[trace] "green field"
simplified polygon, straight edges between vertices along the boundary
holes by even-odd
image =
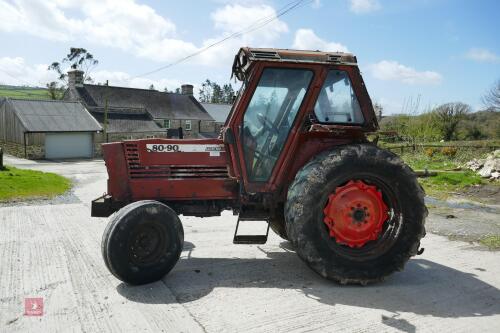
[[[50,99],[47,89],[42,88],[22,87],[8,86],[4,86],[0,85],[0,97],[7,97],[23,99]]]
[[[0,169],[0,202],[5,201],[9,201],[19,199],[42,198],[52,197],[63,193],[71,188],[71,181],[66,178],[53,173],[48,173],[32,170],[18,169],[7,165],[4,169]]]

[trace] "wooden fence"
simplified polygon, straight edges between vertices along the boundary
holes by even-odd
[[[401,144],[403,145],[386,146],[382,148],[393,151],[394,150],[399,150],[400,154],[403,154],[405,150],[414,152],[418,149],[435,148],[445,148],[466,149],[477,149],[493,151],[493,150],[500,149],[500,145],[495,144],[475,145],[470,145],[466,144],[462,145],[450,144],[446,145],[438,144]]]

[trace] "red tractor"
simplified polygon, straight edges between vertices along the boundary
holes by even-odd
[[[266,242],[269,227],[281,237],[291,242],[300,258],[323,277],[343,283],[365,284],[378,281],[395,271],[401,270],[410,257],[419,251],[420,240],[425,234],[424,223],[427,213],[424,203],[424,194],[413,171],[396,155],[368,141],[367,134],[379,129],[371,101],[358,68],[356,57],[351,54],[271,49],[242,48],[236,55],[232,70],[234,76],[243,83],[219,139],[145,139],[103,144],[102,149],[109,177],[107,194],[92,202],[92,216],[106,217],[112,215],[103,237],[102,252],[107,267],[118,279],[131,284],[143,284],[161,279],[174,267],[182,251],[184,234],[179,214],[202,217],[217,216],[224,210],[232,210],[238,218],[234,240],[236,244],[262,244]],[[240,221],[268,221],[267,233],[263,235],[237,235]]]

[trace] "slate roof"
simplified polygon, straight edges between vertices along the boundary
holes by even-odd
[[[104,107],[106,98],[107,97],[109,107],[116,108],[137,108],[146,109],[154,118],[203,120],[213,121],[213,119],[193,96],[180,94],[161,92],[156,90],[152,90],[131,88],[85,84],[84,86],[75,88],[82,101],[87,105],[90,110],[94,107]]]
[[[106,129],[108,133],[122,133],[145,132],[165,132],[165,129],[157,125],[151,118],[150,114],[145,109],[137,108],[118,108],[113,107],[108,108],[107,123],[107,127]],[[102,126],[104,122],[104,108],[94,108],[90,113]]]
[[[203,107],[217,123],[225,123],[226,120],[231,110],[232,106],[232,105],[228,104],[208,103],[200,103]]]
[[[27,131],[32,132],[93,132],[103,130],[98,122],[94,119],[80,102],[44,100],[25,100],[8,98],[6,101],[7,105],[17,116]]]

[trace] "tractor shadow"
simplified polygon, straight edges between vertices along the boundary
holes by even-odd
[[[208,295],[216,288],[247,288],[292,289],[307,297],[328,305],[344,305],[383,310],[394,313],[392,317],[383,316],[382,321],[387,325],[408,332],[414,331],[414,326],[403,319],[398,319],[399,312],[410,312],[415,314],[446,318],[491,316],[500,314],[500,290],[494,286],[480,280],[473,274],[464,272],[424,259],[411,259],[403,272],[394,274],[381,283],[368,286],[343,286],[324,279],[312,271],[299,259],[295,253],[287,249],[287,243],[282,243],[283,252],[267,252],[267,258],[248,259],[232,258],[196,258],[191,255],[193,246],[188,243],[181,259],[173,270],[162,281],[143,286],[130,286],[122,283],[116,288],[122,296],[134,302],[153,304],[183,303],[195,301]],[[170,292],[164,292],[167,286]],[[478,267],[478,272],[484,269]]]

